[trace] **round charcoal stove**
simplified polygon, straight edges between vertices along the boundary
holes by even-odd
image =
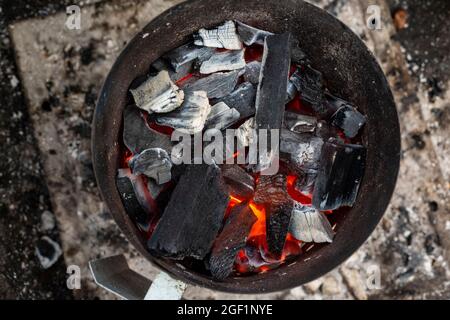
[[[309,282],[338,266],[363,244],[379,222],[390,200],[397,178],[400,154],[400,134],[395,104],[386,80],[375,59],[359,38],[343,24],[324,11],[302,1],[282,0],[230,0],[213,6],[209,0],[184,2],[158,16],[130,41],[113,66],[105,82],[95,111],[93,142],[94,168],[100,191],[115,220],[130,242],[150,261],[179,280],[217,290],[240,293],[260,293],[288,289]],[[225,159],[237,158],[251,147],[253,129],[279,129],[279,153],[270,152],[253,163],[177,165],[175,159],[186,158],[171,138],[173,131],[196,136],[209,130],[235,129],[236,139],[244,149],[224,151]],[[280,166],[275,174],[265,175],[267,167],[276,162]]]

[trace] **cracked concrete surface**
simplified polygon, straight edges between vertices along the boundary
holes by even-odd
[[[368,241],[345,263],[322,278],[295,289],[264,295],[240,295],[226,294],[188,285],[184,298],[191,299],[345,299],[397,298],[402,299],[425,298],[450,299],[450,277],[448,263],[450,258],[449,169],[449,90],[444,90],[430,100],[427,67],[416,69],[408,57],[408,49],[395,37],[402,34],[393,27],[390,10],[401,4],[383,1],[353,0],[316,0],[311,2],[333,13],[360,36],[379,61],[392,87],[400,117],[402,137],[402,155],[399,179],[391,204],[382,221]],[[59,13],[40,19],[28,19],[10,25],[10,31],[17,58],[18,66],[38,147],[40,151],[52,207],[57,219],[66,265],[75,264],[82,267],[82,289],[74,291],[75,298],[90,298],[113,299],[112,295],[94,285],[87,269],[87,262],[92,259],[125,252],[131,267],[152,279],[159,271],[143,259],[127,242],[111,219],[98,194],[93,177],[90,159],[90,126],[94,104],[102,82],[115,59],[128,40],[155,16],[178,1],[151,0],[147,1],[109,1],[83,7],[82,31],[69,31],[64,29],[65,13]],[[366,28],[366,7],[375,2],[382,8],[383,30],[372,31]],[[450,88],[446,82],[441,88]],[[379,280],[377,270],[382,271]]]

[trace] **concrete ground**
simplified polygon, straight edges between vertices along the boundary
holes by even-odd
[[[180,1],[166,0],[114,1],[79,1],[82,6],[81,31],[64,29],[66,0],[51,5],[46,1],[36,1],[31,7],[20,0],[9,6],[3,5],[0,12],[1,33],[0,54],[1,99],[0,120],[1,151],[0,158],[0,298],[49,299],[114,299],[112,295],[97,287],[93,282],[87,267],[88,260],[124,252],[132,268],[153,279],[158,270],[147,262],[131,247],[115,225],[99,196],[92,170],[90,150],[90,135],[92,115],[101,84],[115,59],[128,40],[156,15]],[[189,286],[184,297],[190,299],[411,299],[450,299],[450,276],[448,264],[450,260],[450,218],[449,211],[450,167],[449,128],[450,110],[449,69],[450,45],[448,36],[450,7],[449,1],[351,0],[316,0],[310,1],[338,17],[360,36],[379,61],[391,85],[398,108],[402,133],[402,155],[399,179],[391,204],[379,226],[368,241],[343,265],[316,281],[292,290],[257,296],[232,295]],[[43,271],[34,253],[37,242],[45,234],[61,245],[63,254],[52,268]],[[382,30],[371,31],[366,26],[366,8],[375,3],[382,9]],[[68,290],[66,284],[66,268],[69,264],[81,266],[82,285],[80,290]],[[55,221],[50,229],[46,222],[49,218]]]

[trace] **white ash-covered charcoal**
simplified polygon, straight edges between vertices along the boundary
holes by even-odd
[[[221,168],[223,177],[226,183],[229,187],[230,194],[239,198],[249,199],[249,198],[253,197],[255,190],[255,182],[253,177],[242,168],[238,165],[223,165]]]
[[[272,140],[272,134],[271,130],[281,130],[284,113],[288,79],[290,64],[290,34],[286,33],[279,35],[270,35],[265,38],[260,79],[258,86],[255,105],[256,111],[255,118],[257,130],[266,129],[268,133],[267,142]],[[270,167],[277,150],[272,150],[270,142],[268,146],[267,154],[259,154],[257,164],[254,171],[261,171]]]
[[[161,125],[168,126],[175,129],[191,134],[202,131],[206,120],[211,108],[209,102],[206,92],[202,91],[190,91],[186,93],[185,99],[181,107],[174,111],[157,117],[156,122]]]
[[[313,109],[318,115],[321,118],[328,118],[330,115],[330,111],[324,102],[325,98],[324,97],[323,78],[321,73],[308,65],[305,65],[298,68],[291,76],[289,80],[291,84],[288,86],[290,98],[292,95],[292,84],[300,94],[300,98],[304,101],[310,104]]]
[[[299,114],[294,112],[286,111],[284,117],[284,124],[287,129],[293,132],[302,133],[313,133],[317,126],[317,121],[316,117]]]
[[[242,146],[247,147],[254,141],[256,133],[255,127],[256,127],[255,123],[255,119],[254,116],[243,123],[235,132],[236,139],[238,143]]]
[[[220,102],[211,107],[211,110],[207,118],[205,125],[205,129],[216,129],[221,130],[225,129],[229,127],[240,119],[240,115],[238,111],[234,108],[230,108],[225,102]]]
[[[245,68],[245,72],[243,76],[245,81],[255,85],[259,84],[259,80],[261,68],[261,62],[257,61],[253,61],[249,63],[248,62]]]
[[[223,216],[229,202],[228,190],[223,180],[220,170],[216,165],[188,165],[175,188],[162,216],[147,244],[150,251],[153,255],[177,259],[182,259],[186,257],[191,257],[202,260],[210,251],[222,224]]]
[[[286,129],[282,129],[280,136],[280,152],[281,158],[285,159],[292,167],[296,171],[301,171],[307,169],[318,169],[323,142],[322,138],[314,136],[313,134],[303,133],[296,133]]]
[[[139,109],[133,106],[127,106],[124,111],[124,119],[123,140],[126,147],[134,154],[138,154],[147,149],[159,147],[167,151],[170,151],[172,147],[170,136],[162,134],[152,129],[148,126]]]
[[[227,104],[230,108],[234,108],[238,111],[240,115],[240,119],[244,119],[255,115],[255,108],[256,88],[252,84],[248,82],[244,82],[237,87],[233,92],[226,96],[220,100]]]
[[[333,210],[343,206],[353,206],[357,196],[360,184],[364,174],[366,154],[366,148],[360,145],[342,143],[335,139],[331,139],[323,145],[318,174],[315,183],[312,202],[314,207],[320,210]]]
[[[243,46],[236,31],[236,27],[234,21],[226,21],[224,24],[212,29],[200,29],[197,34],[194,35],[194,41],[195,45],[202,46],[218,48],[222,48],[232,50],[239,50],[243,48]]]
[[[145,187],[142,181],[138,181],[137,177],[132,175],[130,169],[119,169],[118,174],[116,178],[116,185],[119,193],[126,212],[132,219],[141,225],[147,225],[149,221],[150,203],[146,201],[147,199],[144,188]]]
[[[208,59],[214,54],[215,50],[214,48],[204,47],[199,47],[192,43],[188,43],[177,48],[165,54],[163,58],[168,61],[175,72],[179,72],[187,68],[193,69],[193,63],[197,60],[204,61]]]
[[[216,98],[221,98],[231,93],[235,88],[240,76],[243,74],[244,70],[236,70],[228,72],[221,72],[215,73],[203,78],[193,81],[188,82],[183,88],[184,92],[197,91],[204,91],[207,93],[207,97],[211,99]]]
[[[301,171],[297,171],[298,177],[294,186],[296,190],[304,194],[312,194],[314,189],[314,185],[317,175],[317,170],[313,169],[304,169]]]
[[[245,45],[250,46],[254,44],[258,44],[263,45],[264,41],[267,36],[273,35],[273,33],[263,30],[261,30],[243,23],[239,21],[236,21],[237,24],[238,34],[240,38]]]
[[[143,174],[148,177],[154,179],[157,184],[160,185],[169,182],[171,179],[171,173],[172,163],[169,154],[164,150],[160,148],[153,148],[145,150],[139,154],[134,156],[129,162],[130,167],[134,175],[138,175]]]
[[[289,230],[293,237],[300,241],[306,242],[323,243],[331,243],[335,234],[325,214],[314,208],[305,206],[297,202],[296,202],[293,208]]]
[[[349,138],[354,138],[359,132],[366,122],[366,117],[359,112],[353,105],[346,101],[330,94],[326,94],[326,100],[329,106],[332,110],[336,110],[334,114],[331,118],[331,123],[335,126],[343,130],[344,134]]]
[[[258,220],[246,202],[245,202],[234,207],[231,211],[222,230],[214,243],[209,263],[212,276],[217,280],[223,280],[230,275],[233,269],[234,262],[239,251],[244,248],[249,234],[253,225]]]
[[[161,58],[159,58],[151,65],[150,72],[151,75],[155,76],[160,72],[164,70],[168,71],[170,79],[175,82],[176,82],[184,78],[188,75],[193,71],[193,63],[185,63],[187,64],[181,66],[177,71],[174,71],[173,69],[168,62]]]
[[[148,79],[137,88],[130,90],[138,107],[150,113],[165,113],[173,111],[183,103],[184,97],[184,92],[175,85],[171,79],[167,70],[162,70],[155,76]]]
[[[246,66],[246,62],[244,58],[244,50],[235,50],[231,51],[215,52],[210,58],[202,62],[200,69],[200,73],[205,74],[209,74],[221,71],[228,71],[240,69],[244,68]]]

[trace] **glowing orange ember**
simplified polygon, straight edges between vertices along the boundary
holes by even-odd
[[[312,196],[308,194],[309,195],[306,195],[300,192],[295,188],[295,184],[298,178],[299,177],[291,175],[287,177],[287,190],[289,194],[292,198],[293,199],[299,202],[304,205],[311,205],[312,201]]]

